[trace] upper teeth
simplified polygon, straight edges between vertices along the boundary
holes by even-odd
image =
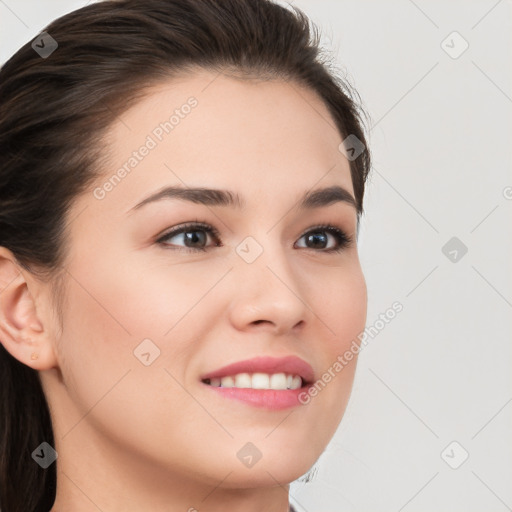
[[[253,388],[251,389],[272,389],[276,390],[297,389],[302,386],[302,380],[300,376],[282,373],[271,374],[259,373],[242,373],[231,376],[219,378],[212,378],[207,380],[211,386],[220,387]]]

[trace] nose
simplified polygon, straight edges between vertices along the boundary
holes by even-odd
[[[230,304],[229,316],[234,327],[242,331],[251,330],[255,331],[266,330],[276,335],[286,334],[302,328],[310,321],[312,313],[307,301],[304,290],[301,286],[301,281],[298,268],[294,269],[282,246],[271,248],[267,245],[255,261],[249,262],[242,257],[238,257],[231,276],[235,283],[236,289]]]

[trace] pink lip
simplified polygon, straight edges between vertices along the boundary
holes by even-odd
[[[256,407],[272,410],[279,410],[304,404],[299,399],[301,393],[306,393],[304,387],[293,390],[275,390],[261,389],[239,388],[229,388],[215,387],[203,384],[203,385],[213,392],[223,397],[234,399]]]
[[[278,358],[264,356],[234,363],[208,373],[200,377],[202,380],[214,378],[220,378],[241,373],[269,373],[267,374],[282,373],[296,375],[300,376],[306,384],[314,382],[314,371],[310,364],[296,356],[290,356]]]
[[[215,393],[225,398],[233,399],[244,402],[249,405],[270,410],[278,410],[301,405],[299,398],[300,394],[305,392],[305,388],[314,381],[314,372],[310,364],[295,356],[289,356],[284,358],[260,357],[231,364],[202,376],[201,380],[224,377],[241,373],[266,373],[270,374],[279,373],[298,375],[302,378],[304,383],[302,387],[298,389],[277,390],[261,389],[217,387],[202,383]]]

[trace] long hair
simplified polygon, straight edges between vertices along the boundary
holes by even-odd
[[[53,22],[32,42],[25,43],[0,69],[0,245],[10,250],[23,268],[54,284],[62,274],[67,247],[66,215],[72,202],[100,176],[105,147],[103,136],[119,115],[140,98],[148,87],[195,68],[219,72],[230,71],[249,78],[281,79],[307,87],[318,94],[329,110],[343,139],[351,135],[367,146],[363,130],[365,115],[357,93],[321,52],[319,30],[298,7],[285,8],[269,0],[112,0],[95,3],[70,13]],[[37,465],[30,454],[44,441],[54,446],[51,417],[38,372],[16,360],[0,343],[0,507],[3,512],[41,512],[51,509],[56,495],[56,462],[45,469]],[[366,148],[356,159],[348,158],[359,218],[362,212],[365,183],[370,169],[370,151]]]

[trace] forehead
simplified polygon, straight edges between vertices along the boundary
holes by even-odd
[[[353,193],[349,163],[338,149],[342,139],[326,106],[316,93],[295,83],[279,80],[240,79],[222,74],[201,70],[162,82],[147,90],[144,98],[120,116],[112,126],[107,135],[108,168],[99,183],[105,182],[119,170],[124,169],[122,180],[108,196],[116,196],[120,208],[127,209],[145,194],[166,185],[197,186],[234,189],[243,197],[260,197],[282,191],[295,195],[316,186],[341,185]]]

